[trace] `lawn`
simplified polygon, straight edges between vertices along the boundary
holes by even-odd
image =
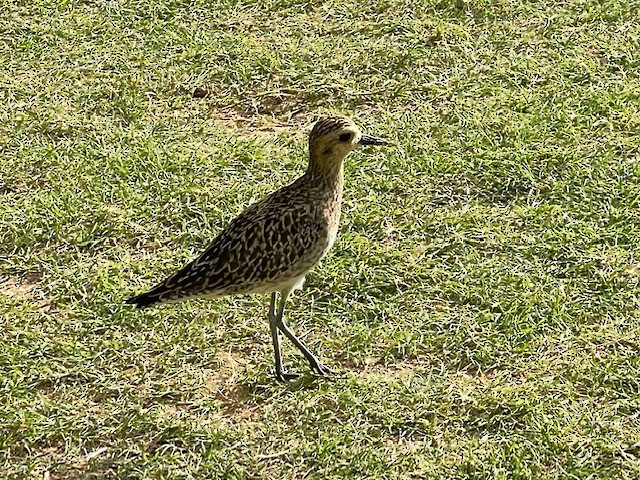
[[[139,478],[412,479],[640,478],[640,1],[376,0],[369,2],[150,0],[7,0],[0,11],[0,478],[67,479]],[[367,133],[390,139],[394,146],[359,150],[347,159],[342,225],[337,244],[287,306],[289,323],[324,361],[341,373],[332,379],[304,378],[286,385],[274,381],[266,295],[251,295],[134,310],[121,301],[153,285],[201,251],[224,225],[250,203],[299,176],[306,168],[306,137],[314,118],[327,113],[350,115]],[[286,358],[294,370],[307,371],[305,360],[287,343]]]

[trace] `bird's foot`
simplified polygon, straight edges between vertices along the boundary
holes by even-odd
[[[294,380],[300,377],[300,374],[281,372],[276,371],[275,376],[277,380],[281,382],[286,383],[292,380]]]
[[[313,375],[318,376],[322,376],[336,374],[339,373],[326,365],[318,361],[316,362],[311,364],[311,371]]]

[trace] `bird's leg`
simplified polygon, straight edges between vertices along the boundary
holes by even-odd
[[[284,320],[283,315],[285,303],[289,295],[290,291],[281,292],[281,297],[276,316],[277,328],[300,350],[309,362],[313,373],[320,375],[335,373],[337,373],[322,363],[294,333]]]
[[[275,375],[278,380],[285,382],[297,378],[298,374],[290,374],[283,371],[281,351],[279,339],[279,333],[277,323],[277,319],[275,311],[276,305],[276,292],[273,292],[271,298],[269,310],[269,321],[274,349],[275,361]]]

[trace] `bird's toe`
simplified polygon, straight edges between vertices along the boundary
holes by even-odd
[[[276,372],[275,376],[278,381],[285,383],[296,379],[300,377],[300,375],[299,374],[283,372]]]
[[[339,373],[326,365],[322,363],[318,362],[317,364],[311,366],[311,370],[314,375],[318,376],[322,376],[336,374]]]

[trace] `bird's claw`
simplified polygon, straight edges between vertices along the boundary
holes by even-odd
[[[311,365],[311,373],[317,376],[322,376],[334,374],[337,374],[338,372],[332,369],[326,365],[319,362],[316,363]]]

